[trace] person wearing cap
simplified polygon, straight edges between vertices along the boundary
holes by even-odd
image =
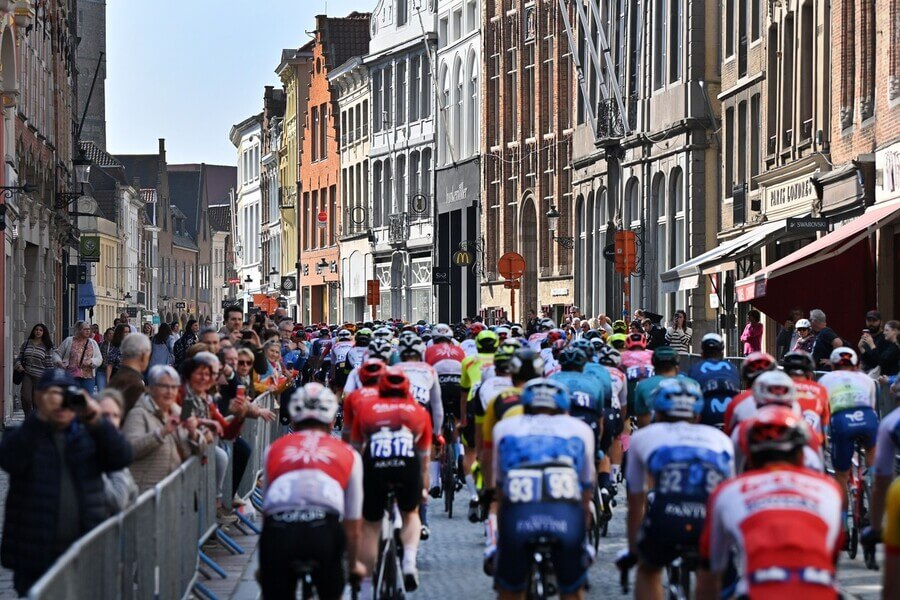
[[[126,468],[132,461],[132,448],[111,422],[102,416],[100,406],[79,387],[74,377],[62,369],[56,368],[44,372],[36,387],[35,409],[20,425],[5,432],[0,441],[0,467],[9,474],[10,482],[6,502],[0,560],[5,568],[12,570],[14,587],[20,596],[26,595],[29,589],[52,565],[71,543],[101,523],[108,515],[102,475]]]
[[[871,310],[866,313],[865,319],[867,324],[863,330],[857,346],[859,353],[860,362],[864,371],[869,371],[879,366],[881,351],[886,347],[882,316],[877,310]]]

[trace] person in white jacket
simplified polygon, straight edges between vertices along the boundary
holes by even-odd
[[[54,353],[54,363],[65,370],[74,377],[79,386],[90,394],[95,392],[95,370],[102,364],[103,358],[98,345],[91,337],[92,332],[90,324],[85,321],[77,321],[72,330],[72,335],[64,340]]]

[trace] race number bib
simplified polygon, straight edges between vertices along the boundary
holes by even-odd
[[[371,457],[378,460],[398,458],[412,458],[414,455],[414,439],[412,434],[409,430],[403,429],[395,431],[384,429],[372,435],[370,439],[369,448]]]
[[[412,386],[412,394],[417,403],[425,405],[429,404],[430,400],[430,390],[419,386]]]
[[[545,469],[513,469],[508,473],[505,488],[505,496],[512,503],[560,502],[579,501],[580,489],[577,475],[573,469],[566,467],[550,467]]]
[[[572,393],[572,406],[582,408],[590,411],[593,407],[590,395],[584,392],[580,391],[576,391]]]
[[[667,465],[661,470],[656,478],[657,482],[656,492],[661,495],[684,495],[692,497],[706,497],[724,480],[725,476],[710,465],[700,462],[679,462]]]

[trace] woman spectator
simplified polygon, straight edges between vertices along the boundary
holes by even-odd
[[[816,336],[815,332],[811,328],[811,324],[808,319],[802,318],[796,321],[794,326],[796,338],[790,350],[792,352],[802,351],[811,354],[815,344]]]
[[[133,331],[130,325],[121,323],[116,326],[107,356],[106,374],[107,382],[111,380],[121,364],[121,344],[125,336],[129,334]]]
[[[758,310],[752,309],[748,312],[748,321],[742,333],[740,339],[743,344],[743,352],[745,356],[753,352],[757,352],[761,351],[761,342],[763,334],[763,326],[761,322],[761,314]]]
[[[263,352],[265,359],[266,370],[259,378],[257,385],[257,392],[263,392],[271,390],[282,389],[286,378],[286,369],[281,358],[280,343],[276,340],[269,340],[263,347]]]
[[[686,312],[680,309],[675,311],[672,323],[667,329],[665,336],[667,344],[680,353],[686,354],[690,352],[690,347],[692,336],[692,329],[687,326]]]
[[[190,319],[185,326],[184,332],[180,338],[173,344],[174,364],[178,369],[186,359],[187,350],[199,340],[198,335],[200,328],[199,323],[194,319]]]
[[[26,417],[33,411],[33,396],[35,387],[46,368],[53,368],[53,347],[48,328],[42,323],[38,323],[33,328],[29,336],[22,345],[15,363],[14,369],[21,374],[22,379],[20,393],[23,412]]]
[[[173,343],[171,340],[171,329],[168,324],[162,323],[155,335],[151,337],[152,348],[149,368],[156,366],[174,366],[174,360]]]
[[[176,469],[189,455],[199,453],[198,417],[191,416],[182,423],[175,403],[181,383],[180,375],[171,366],[157,365],[149,370],[147,379],[149,390],[129,412],[122,432],[133,447],[135,460],[131,468],[140,492],[151,488]]]
[[[896,376],[900,371],[900,321],[894,320],[890,320],[885,323],[884,330],[884,340],[878,349],[878,358],[879,374],[886,376]]]
[[[148,322],[144,322],[141,327],[141,332],[148,337],[152,338],[154,334],[153,329],[153,325]]]
[[[109,351],[114,333],[114,328],[108,328],[104,333],[102,338],[98,345],[100,349],[102,360],[101,364],[96,371],[95,379],[98,392],[107,387],[108,383],[106,376],[106,370]]]
[[[77,321],[73,328],[73,335],[65,339],[56,352],[53,359],[55,364],[66,370],[87,393],[92,394],[95,386],[95,369],[99,367],[102,362],[102,357],[98,345],[91,337],[91,325],[84,321]]]
[[[138,488],[128,468],[102,474],[104,483],[107,508],[111,516],[126,509],[135,502],[139,494]],[[111,422],[117,430],[121,429],[124,401],[122,395],[118,390],[110,388],[99,393],[97,399],[102,416]]]

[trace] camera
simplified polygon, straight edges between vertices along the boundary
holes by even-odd
[[[62,407],[70,409],[77,412],[81,411],[86,408],[86,399],[82,388],[75,386],[68,386],[63,393]]]

